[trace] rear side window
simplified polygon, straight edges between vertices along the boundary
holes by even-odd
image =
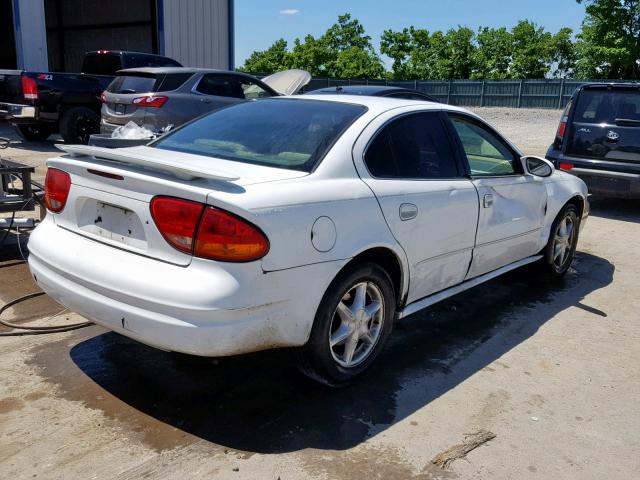
[[[439,113],[430,112],[407,115],[393,121],[384,127],[376,136],[365,152],[365,163],[372,176],[380,178],[432,179],[457,177],[458,173],[453,152]]]
[[[82,72],[86,74],[99,75],[114,75],[116,71],[122,69],[120,55],[116,54],[94,54],[85,56],[83,63]]]
[[[265,86],[246,78],[238,76],[230,75],[206,74],[200,81],[197,86],[196,91],[203,94],[209,95],[245,99],[249,100],[274,96],[273,92],[269,90]]]
[[[341,103],[286,98],[288,99],[267,99],[255,102],[243,102],[215,111],[165,135],[151,145],[157,148],[230,160],[234,161],[309,172],[320,162],[326,153],[352,122],[366,111],[364,106]]]
[[[585,89],[580,93],[575,115],[574,120],[580,123],[607,124],[614,124],[617,119],[633,120],[637,121],[640,120],[640,91],[634,90],[609,90]]]
[[[158,67],[181,67],[182,65],[171,59],[165,57],[152,55],[138,54],[126,54],[123,59],[124,68]]]
[[[205,74],[196,87],[197,92],[207,95],[219,96],[237,98],[245,98],[243,89],[239,82],[232,75],[227,75]]]
[[[192,75],[191,73],[171,73],[165,75],[160,81],[155,91],[162,92],[166,92],[175,90],[181,87]]]

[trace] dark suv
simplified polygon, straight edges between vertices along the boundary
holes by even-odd
[[[553,143],[548,150],[546,156],[558,168],[578,176],[586,183],[591,194],[610,197],[631,198],[640,198],[640,83],[594,84],[584,84],[575,91],[564,112]]]

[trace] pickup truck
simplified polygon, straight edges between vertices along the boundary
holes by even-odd
[[[66,143],[87,143],[91,134],[100,132],[101,94],[115,77],[117,71],[128,68],[151,67],[182,67],[179,63],[167,57],[143,53],[120,51],[99,50],[85,53],[81,73],[30,72],[19,70],[0,70],[0,118],[10,122],[22,138],[31,141],[42,141],[48,138],[51,134],[59,132]]]

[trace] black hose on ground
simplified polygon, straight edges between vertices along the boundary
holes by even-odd
[[[3,320],[0,318],[0,324],[9,328],[18,329],[23,331],[11,332],[1,332],[0,336],[13,336],[32,335],[64,332],[86,327],[93,323],[88,321],[77,323],[58,326],[32,326],[20,325]],[[17,304],[30,299],[38,297],[45,294],[45,292],[34,292],[10,301],[0,308],[0,317],[4,311]],[[52,319],[68,310],[64,309],[46,320]]]

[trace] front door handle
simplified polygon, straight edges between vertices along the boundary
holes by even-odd
[[[205,103],[209,104],[207,103],[212,103],[212,100],[208,98],[201,98],[201,102]]]
[[[485,194],[483,198],[483,204],[484,208],[491,208],[494,202],[494,198],[492,194]]]
[[[414,204],[408,203],[404,203],[400,205],[399,212],[400,220],[405,221],[410,220],[416,217],[418,213],[418,207]]]

